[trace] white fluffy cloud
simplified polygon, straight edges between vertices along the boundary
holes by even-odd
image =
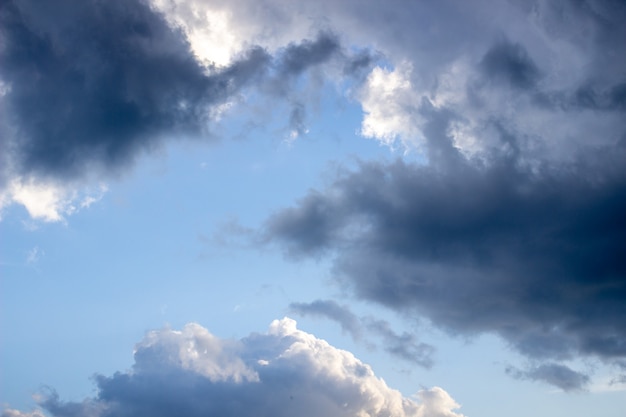
[[[24,182],[16,179],[11,182],[6,193],[2,195],[2,203],[7,202],[6,205],[13,203],[22,205],[33,219],[40,220],[47,222],[57,222],[65,220],[65,216],[73,214],[84,208],[88,207],[102,198],[107,189],[105,185],[101,185],[96,192],[83,191],[53,184],[36,183],[32,181]]]
[[[404,397],[399,391],[389,388],[383,380],[375,376],[371,368],[346,351],[338,349],[308,333],[298,329],[294,320],[286,318],[272,322],[267,333],[254,333],[239,341],[219,339],[197,324],[188,324],[181,331],[166,329],[150,332],[135,348],[135,364],[131,371],[96,377],[99,394],[80,403],[62,402],[54,391],[39,403],[53,417],[84,415],[96,417],[149,415],[154,416],[262,416],[317,417],[321,416],[346,417],[462,417],[454,411],[460,406],[442,389],[437,387],[420,391],[412,398]],[[2,417],[42,417],[38,410],[30,414],[10,409],[4,411]]]
[[[199,374],[214,382],[221,381],[233,381],[238,383],[244,381],[258,381],[258,375],[253,369],[249,368],[237,354],[240,347],[238,343],[222,340],[213,335],[206,329],[196,323],[189,323],[181,331],[171,330],[152,331],[136,346],[135,355],[135,371],[149,371],[160,370],[154,364],[165,364]]]
[[[374,68],[368,77],[366,84],[360,94],[361,103],[365,114],[363,119],[361,132],[364,136],[378,139],[388,145],[392,147],[399,138],[407,146],[415,145],[415,140],[421,136],[419,125],[420,120],[419,111],[420,98],[412,86],[411,79],[412,67],[410,63],[404,62],[392,70],[379,67]]]
[[[66,217],[88,207],[102,198],[107,189],[106,185],[100,185],[96,191],[63,185],[31,179],[27,180],[17,177],[12,179],[0,193],[0,211],[10,205],[17,204],[24,207],[32,219],[47,222],[64,222]]]

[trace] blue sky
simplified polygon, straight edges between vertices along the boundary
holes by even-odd
[[[360,2],[144,1],[67,1],[50,8],[36,1],[8,2],[2,9],[0,152],[1,407],[3,417],[125,416],[130,415],[473,416],[621,416],[626,406],[626,274],[623,211],[626,207],[626,88],[623,20],[626,10],[619,2]]]

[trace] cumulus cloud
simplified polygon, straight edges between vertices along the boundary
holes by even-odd
[[[356,61],[365,62],[363,56],[345,51],[336,36],[326,30],[311,33],[309,38],[290,39],[270,50],[256,45],[253,39],[248,39],[221,65],[201,59],[190,43],[198,46],[188,25],[181,24],[182,15],[164,15],[162,10],[143,0],[103,2],[65,0],[46,7],[32,1],[17,2],[7,1],[0,12],[2,44],[0,55],[3,64],[0,70],[0,146],[1,154],[0,185],[4,190],[0,198],[0,208],[15,203],[24,205],[32,217],[48,221],[61,221],[68,213],[71,197],[82,183],[120,174],[133,165],[138,156],[161,147],[164,141],[192,137],[212,138],[212,125],[239,100],[243,100],[242,91],[247,87],[294,104],[288,123],[295,136],[306,133],[306,94],[295,94],[294,80],[336,58],[335,65],[345,69]],[[195,17],[205,25],[212,16],[219,21],[228,12],[216,10],[217,18],[210,13]],[[344,71],[342,77],[351,76]]]
[[[512,146],[501,142],[502,135],[516,135],[515,147],[508,150],[523,154],[528,163],[539,158],[570,162],[580,150],[615,144],[623,137],[626,82],[622,69],[626,65],[623,40],[626,30],[621,23],[626,17],[626,7],[619,2],[598,0],[553,2],[540,0],[530,3],[477,1],[470,4],[455,0],[427,3],[356,1],[281,2],[268,0],[260,8],[255,1],[245,0],[192,3],[178,0],[163,8],[172,16],[189,16],[190,6],[196,15],[223,13],[229,26],[229,32],[242,49],[246,39],[253,39],[269,51],[277,51],[295,40],[310,38],[312,33],[328,30],[337,33],[341,43],[350,47],[365,47],[377,51],[377,60],[371,53],[345,67],[354,69],[359,62],[366,64],[364,84],[354,87],[352,97],[362,105],[364,113],[360,131],[365,136],[375,138],[387,145],[421,149],[424,145],[427,122],[419,110],[426,100],[439,111],[448,112],[456,118],[448,128],[456,146],[466,154],[479,155],[495,147]],[[206,20],[188,18],[186,25],[193,28],[208,27]],[[294,120],[301,120],[299,110],[296,105],[292,114]],[[317,49],[310,48],[310,57],[315,58]]]
[[[461,417],[455,410],[460,406],[442,389],[437,387],[420,391],[412,398],[405,397],[399,392],[388,387],[383,380],[375,376],[371,368],[346,351],[335,348],[324,341],[296,328],[296,321],[286,318],[272,322],[267,333],[254,333],[240,340],[224,340],[216,337],[197,324],[187,324],[182,331],[167,329],[150,332],[135,348],[135,366],[129,371],[116,373],[111,377],[99,376],[95,378],[98,394],[81,402],[64,402],[53,390],[41,399],[40,406],[53,417],[86,416],[96,417],[149,415],[154,416],[316,416],[368,416]],[[2,417],[40,417],[39,411],[30,414],[12,410],[5,410]]]
[[[95,169],[114,170],[131,164],[139,152],[156,148],[164,136],[207,134],[210,116],[244,86],[258,84],[273,55],[282,56],[273,66],[278,75],[295,75],[344,53],[339,41],[351,48],[375,48],[389,65],[376,67],[355,96],[365,111],[361,132],[391,145],[398,139],[406,145],[420,145],[425,132],[418,109],[424,99],[458,116],[453,126],[455,145],[471,152],[494,144],[501,131],[522,133],[526,140],[517,143],[527,154],[552,153],[556,157],[586,143],[576,138],[596,134],[595,143],[616,141],[616,127],[624,128],[622,113],[624,109],[623,44],[625,7],[615,2],[561,3],[537,1],[531,6],[504,3],[444,1],[437,4],[378,4],[374,2],[264,2],[262,7],[250,0],[198,2],[183,1],[82,2],[64,1],[49,10],[29,2],[7,2],[2,12],[2,120],[3,154],[11,156],[11,171],[71,177]],[[280,77],[265,83],[281,89],[293,106],[289,124],[295,136],[305,133],[305,91],[299,95],[287,92],[294,87]],[[347,57],[342,68],[350,72],[367,70],[375,63],[370,53]],[[342,72],[329,72],[326,77],[338,77]],[[389,20],[397,30],[389,30]]]
[[[160,146],[165,137],[210,136],[210,123],[248,86],[290,105],[287,124],[294,138],[307,132],[307,100],[316,88],[299,90],[297,81],[310,70],[314,81],[353,74],[365,82],[351,91],[364,110],[361,133],[392,146],[397,143],[422,151],[428,164],[368,162],[338,176],[328,189],[309,192],[298,204],[269,218],[265,236],[282,244],[294,256],[334,255],[336,277],[358,296],[416,316],[425,316],[438,325],[465,335],[492,331],[530,358],[556,361],[584,354],[622,363],[626,358],[625,263],[624,245],[626,109],[626,25],[626,5],[611,0],[508,2],[446,0],[438,2],[310,1],[246,0],[200,2],[172,1],[58,1],[53,4],[8,0],[0,10],[0,166],[0,207],[19,202],[36,218],[56,222],[94,199],[78,197],[68,184],[93,172],[113,174],[131,165],[140,154]],[[549,365],[519,375],[555,383],[556,368]]]
[[[349,17],[341,13],[354,6],[346,1],[333,21],[342,21],[351,39],[374,44],[387,58],[370,72],[356,95],[364,110],[361,133],[393,147],[400,143],[406,150],[418,149],[418,162],[362,162],[357,168],[339,173],[327,188],[306,193],[295,205],[271,216],[265,225],[264,239],[278,242],[292,258],[334,256],[336,280],[358,296],[420,319],[425,317],[446,330],[467,335],[486,332],[498,334],[516,350],[539,363],[536,368],[515,374],[521,378],[543,381],[568,390],[586,385],[588,376],[567,369],[560,361],[579,356],[593,357],[614,364],[626,358],[626,263],[621,236],[626,232],[622,214],[626,208],[626,126],[624,114],[624,51],[626,6],[612,1],[507,3],[445,2],[382,9],[375,5]],[[381,20],[392,20],[399,31],[388,30]]]
[[[425,120],[427,151],[431,164],[364,162],[355,170],[342,172],[326,189],[311,191],[294,206],[270,216],[265,227],[265,238],[279,242],[292,257],[334,255],[336,279],[360,298],[374,301],[402,313],[430,319],[436,325],[461,334],[497,333],[527,357],[544,360],[560,360],[583,355],[611,362],[626,359],[626,305],[626,254],[622,240],[626,227],[622,214],[626,209],[625,144],[579,155],[575,162],[558,164],[538,161],[530,167],[520,155],[503,150],[482,159],[468,159],[453,144],[449,127],[455,117],[426,105],[420,111]],[[516,144],[516,136],[505,136],[501,140]],[[553,383],[554,378],[534,378]]]
[[[9,89],[2,99],[5,110],[4,123],[11,126],[10,145],[16,170],[20,173],[74,178],[89,169],[119,167],[132,162],[135,152],[153,147],[164,133],[184,134],[202,131],[207,107],[221,102],[257,71],[267,57],[260,51],[255,51],[219,74],[208,74],[194,58],[184,35],[170,27],[162,16],[142,1],[78,2],[68,0],[48,7],[30,2],[8,2],[2,9],[3,63],[1,77]]]
[[[132,163],[139,152],[154,149],[166,137],[209,136],[211,116],[246,86],[263,86],[264,92],[290,89],[289,80],[336,57],[342,57],[342,68],[347,68],[355,59],[341,48],[338,37],[327,31],[319,31],[304,38],[292,39],[271,51],[256,45],[251,38],[224,67],[201,62],[194,53],[187,33],[149,3],[143,0],[102,2],[65,0],[52,7],[41,7],[33,2],[7,2],[1,13],[3,46],[0,51],[3,64],[0,76],[2,83],[2,148],[8,152],[12,172],[27,176],[33,174],[65,179],[80,177],[90,172],[116,171]],[[303,113],[301,108],[292,114],[293,124],[301,123]],[[274,76],[264,79],[269,72]]]
[[[360,99],[365,115],[362,123],[361,134],[366,137],[377,138],[389,146],[393,146],[400,137],[407,146],[413,145],[420,137],[418,108],[420,104],[420,97],[413,89],[410,79],[412,68],[410,64],[405,62],[393,70],[377,67],[371,72],[364,87],[360,93]]]

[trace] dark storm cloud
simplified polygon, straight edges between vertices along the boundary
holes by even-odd
[[[338,40],[326,32],[314,39],[291,44],[273,58],[261,48],[252,48],[240,56],[228,67],[218,70],[202,66],[193,55],[184,33],[170,26],[162,15],[142,0],[83,1],[65,0],[49,3],[4,0],[0,10],[2,47],[0,51],[1,68],[0,77],[7,93],[2,97],[2,149],[9,153],[13,175],[36,175],[72,179],[93,171],[113,172],[130,164],[139,152],[156,148],[166,136],[209,135],[209,115],[212,107],[223,103],[247,85],[259,85],[268,81],[268,72],[279,72],[278,82],[286,83],[284,78],[294,77],[330,59],[339,48]],[[304,131],[305,109],[301,106],[295,108],[291,121],[299,131]]]
[[[340,51],[340,45],[338,39],[332,34],[321,32],[315,41],[305,40],[298,44],[291,44],[284,49],[281,59],[280,72],[287,75],[297,75],[309,68],[327,61],[331,56]]]
[[[527,51],[522,45],[510,42],[505,40],[495,45],[486,53],[481,62],[481,66],[487,78],[500,82],[505,82],[516,88],[525,89],[533,88],[540,76],[540,72],[537,66],[529,56]]]
[[[343,73],[346,75],[353,76],[356,74],[363,76],[375,65],[376,61],[381,59],[382,57],[375,54],[368,50],[363,50],[358,52],[345,63],[343,69]]]
[[[522,370],[512,367],[506,369],[506,373],[517,379],[537,381],[542,381],[558,387],[565,391],[579,391],[584,389],[591,379],[586,375],[573,370],[566,366],[554,363],[546,363],[526,370]]]
[[[64,402],[53,389],[42,396],[38,404],[55,417],[119,417],[144,416],[163,417],[250,416],[351,417],[360,415],[400,417],[412,417],[461,416],[451,410],[458,406],[442,388],[419,391],[416,396],[420,401],[403,397],[399,392],[389,388],[371,369],[348,352],[340,350],[317,338],[296,328],[295,322],[287,318],[273,322],[268,333],[262,334],[255,333],[244,339],[237,341],[219,339],[197,324],[188,324],[181,331],[163,330],[151,332],[136,346],[135,361],[132,371],[118,372],[109,377],[99,375],[94,378],[98,394],[81,402]],[[3,417],[39,417],[39,412],[31,414],[8,409],[1,413]]]
[[[499,334],[521,353],[537,359],[562,359],[580,355],[587,355],[610,361],[626,358],[626,219],[626,152],[624,144],[588,152],[571,164],[546,164],[539,161],[529,164],[514,153],[495,153],[480,161],[467,160],[453,147],[447,128],[454,115],[423,105],[419,113],[429,120],[425,129],[430,165],[419,165],[398,161],[394,163],[362,162],[358,169],[341,173],[326,190],[312,190],[294,207],[282,211],[269,218],[266,227],[267,238],[279,241],[291,256],[316,256],[334,252],[336,277],[361,298],[378,302],[397,311],[427,317],[435,324],[451,331],[466,334],[489,332]],[[501,139],[515,143],[516,137],[510,134]]]
[[[211,75],[193,58],[184,34],[168,26],[163,17],[141,1],[78,1],[67,0],[53,3],[4,1],[1,11],[3,46],[1,54],[2,66],[1,79],[10,88],[4,99],[10,122],[15,128],[14,152],[22,172],[59,176],[78,176],[95,164],[112,169],[127,164],[139,150],[152,148],[164,133],[200,133],[206,122],[209,105],[221,102],[262,69],[269,57],[260,50],[254,50],[222,73]]]

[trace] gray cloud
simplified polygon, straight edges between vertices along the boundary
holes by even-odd
[[[529,56],[527,51],[522,45],[511,43],[507,41],[502,41],[491,48],[484,56],[480,64],[487,78],[506,83],[514,87],[522,89],[528,89],[534,87],[540,76],[540,72],[537,66]]]
[[[301,316],[316,316],[330,319],[339,323],[343,331],[351,335],[355,340],[359,340],[362,335],[362,329],[360,320],[347,306],[339,304],[332,300],[316,300],[310,303],[292,303],[288,306],[290,311]]]
[[[289,75],[294,74],[299,74],[311,67],[327,61],[336,53],[340,51],[340,45],[338,39],[333,34],[322,32],[315,41],[305,40],[298,44],[289,44],[282,52],[280,68],[280,73]]]
[[[433,364],[432,356],[436,350],[433,346],[419,341],[415,335],[407,332],[398,335],[386,321],[369,317],[358,317],[345,305],[341,305],[332,300],[316,300],[310,303],[290,303],[289,310],[294,313],[303,316],[315,316],[329,319],[339,323],[343,331],[349,333],[356,342],[362,340],[364,331],[374,335],[381,339],[385,351],[395,357],[415,365],[430,368]],[[375,343],[368,342],[373,348]]]
[[[72,178],[94,168],[116,168],[130,163],[138,151],[153,148],[164,134],[197,134],[205,130],[210,106],[221,102],[261,71],[269,58],[261,49],[252,50],[229,68],[219,73],[209,74],[194,58],[183,33],[169,27],[163,17],[142,1],[79,2],[67,0],[44,5],[34,2],[6,2],[1,11],[3,46],[0,57],[3,63],[0,77],[9,89],[3,99],[6,115],[4,120],[16,134],[10,146],[19,173],[33,173]],[[7,141],[8,129],[2,134]]]
[[[459,407],[444,390],[436,387],[418,392],[415,400],[404,397],[375,376],[371,368],[348,352],[337,349],[310,334],[297,329],[294,320],[285,319],[272,322],[266,334],[253,334],[239,341],[219,339],[197,324],[189,324],[180,331],[165,329],[149,333],[136,347],[135,362],[132,370],[116,373],[110,377],[96,376],[97,396],[78,402],[65,402],[52,390],[42,397],[39,405],[54,417],[118,417],[143,415],[156,417],[185,416],[288,416],[317,417],[322,416],[351,417],[359,415],[405,417],[461,416],[452,410]],[[2,417],[40,416],[41,412],[25,413],[10,409],[3,412]]]
[[[416,365],[426,368],[431,368],[434,362],[432,356],[436,350],[432,345],[418,341],[415,334],[404,332],[399,335],[390,327],[389,323],[383,320],[369,318],[365,320],[367,329],[379,335],[383,338],[383,343],[386,351],[395,356]]]
[[[380,303],[396,311],[430,319],[436,326],[467,335],[488,332],[500,335],[522,354],[541,360],[558,360],[583,355],[610,361],[626,359],[626,248],[623,243],[626,227],[623,214],[626,210],[626,150],[624,144],[580,155],[575,162],[558,164],[536,161],[530,166],[517,154],[502,150],[476,161],[464,158],[451,144],[448,127],[455,115],[423,105],[419,114],[429,120],[425,128],[430,166],[397,161],[393,163],[364,162],[355,170],[342,172],[327,189],[311,191],[294,207],[284,210],[267,219],[265,238],[279,242],[292,257],[328,255],[335,256],[334,270],[338,280],[360,298]],[[515,134],[501,140],[517,142]]]
[[[536,381],[542,381],[560,388],[564,391],[579,391],[585,389],[590,380],[588,376],[579,372],[575,371],[564,365],[553,363],[546,363],[525,370],[521,370],[514,367],[507,367],[506,373],[517,379]]]
[[[293,103],[289,119],[289,125],[294,136],[299,136],[303,135],[307,133],[306,123],[306,110],[305,106],[301,103]]]
[[[3,85],[0,147],[6,160],[3,176],[30,175],[68,180],[79,178],[89,173],[115,173],[132,164],[137,155],[158,147],[166,137],[211,136],[211,111],[233,97],[245,86],[265,86],[264,91],[290,88],[289,80],[336,57],[350,63],[353,59],[350,54],[344,55],[336,37],[324,31],[314,39],[291,44],[277,51],[274,58],[261,48],[253,47],[238,56],[227,68],[207,67],[199,63],[191,51],[185,33],[169,25],[164,17],[144,0],[98,2],[65,0],[47,6],[28,0],[21,2],[6,1],[0,12],[2,39],[0,79]],[[298,132],[304,132],[305,108],[300,99],[292,113],[290,122]]]

